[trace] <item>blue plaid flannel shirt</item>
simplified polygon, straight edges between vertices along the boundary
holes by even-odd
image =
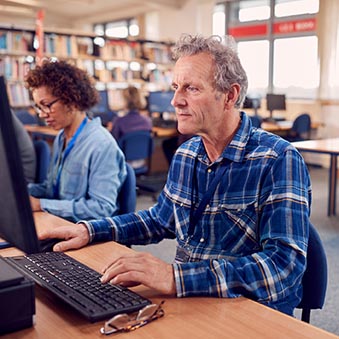
[[[167,182],[156,204],[150,209],[131,214],[87,222],[91,241],[102,241],[113,240],[125,244],[143,244],[156,243],[165,238],[177,238],[177,249],[184,249],[189,256],[186,262],[174,261],[173,266],[178,297],[197,296],[207,296],[231,298],[245,296],[288,314],[293,314],[293,310],[300,302],[302,293],[301,282],[306,265],[306,258],[311,198],[311,184],[308,171],[301,155],[291,144],[279,137],[260,129],[253,128],[247,115],[241,112],[242,123],[232,141],[225,149],[218,160],[213,163],[209,162],[200,137],[194,137],[180,147],[173,159],[169,172]],[[195,227],[193,235],[189,237],[188,232],[192,200],[199,203],[222,162],[228,167],[209,203]],[[196,189],[192,191],[193,174],[196,176]]]

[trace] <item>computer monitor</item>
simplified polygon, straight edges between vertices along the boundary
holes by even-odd
[[[254,114],[257,115],[258,115],[258,108],[262,107],[261,106],[261,97],[258,95],[247,95],[245,98],[243,105],[243,108],[252,109],[254,110]]]
[[[147,102],[148,110],[151,114],[154,113],[159,113],[161,114],[166,112],[169,113],[173,113],[176,111],[175,110],[171,103],[174,93],[173,91],[152,91],[154,92],[149,92],[149,97],[148,95]]]
[[[109,111],[108,95],[107,90],[100,90],[98,91],[100,98],[100,99],[98,103],[94,106],[91,108],[91,112],[95,114],[101,113],[105,113]]]
[[[36,253],[40,251],[40,247],[36,232],[34,221],[31,208],[20,155],[14,130],[4,76],[0,76],[0,169],[0,204],[1,208],[0,215],[0,238],[4,239],[12,245],[27,253]]]
[[[286,110],[286,98],[285,94],[276,94],[268,93],[266,96],[267,110],[271,111],[270,112],[270,119],[273,119],[273,111],[278,110]]]

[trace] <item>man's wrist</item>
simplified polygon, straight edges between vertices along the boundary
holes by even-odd
[[[84,220],[81,220],[77,222],[77,224],[81,224],[85,226],[87,230],[89,238],[88,244],[89,243],[91,243],[93,241],[94,237],[94,230],[92,226],[89,222]]]

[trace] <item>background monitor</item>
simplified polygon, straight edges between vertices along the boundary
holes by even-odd
[[[103,125],[106,126],[113,118],[115,114],[114,112],[110,110],[109,104],[108,91],[106,90],[98,90],[98,91],[100,98],[99,102],[94,106],[90,109],[91,115],[93,117],[100,117]]]
[[[147,107],[149,112],[152,113],[163,113],[167,112],[169,113],[173,113],[176,111],[175,110],[171,103],[174,93],[173,91],[154,91],[149,93],[149,95],[147,99]]]
[[[261,106],[261,97],[258,95],[247,95],[245,98],[243,105],[243,108],[252,109],[254,110],[254,114],[257,115],[258,115],[258,108],[262,107]]]
[[[270,117],[272,120],[273,116],[273,111],[276,110],[286,110],[286,98],[285,94],[267,94],[266,96],[267,110],[271,111],[270,112]]]
[[[4,77],[0,76],[0,204],[1,208],[0,215],[0,238],[4,239],[11,244],[26,253],[34,253],[39,252],[40,248],[36,232],[25,179],[20,154],[15,135],[6,87]]]
[[[98,103],[94,106],[91,108],[91,112],[96,113],[104,113],[108,111],[109,111],[108,96],[107,90],[100,90],[98,91],[100,98],[100,99]]]

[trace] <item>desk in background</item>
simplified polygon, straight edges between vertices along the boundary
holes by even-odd
[[[335,215],[336,213],[336,197],[337,175],[337,158],[339,155],[339,138],[331,138],[333,139],[310,140],[291,143],[300,151],[305,152],[324,154],[330,155],[329,179],[328,198],[328,216]]]
[[[140,285],[135,291],[157,303],[164,299],[165,316],[133,332],[117,334],[114,337],[132,338],[174,338],[178,339],[197,338],[229,338],[246,339],[253,337],[264,339],[279,338],[313,338],[321,339],[338,338],[337,336],[245,298],[230,299],[210,298],[173,298],[167,297]],[[90,323],[45,290],[36,286],[36,323],[33,327],[2,336],[3,339],[78,338],[105,338],[98,332],[104,322]],[[86,247],[82,249],[68,252],[69,255],[95,269],[99,270],[114,257],[133,250],[113,242],[107,242]],[[35,212],[34,217],[38,231],[46,227],[55,227],[70,224],[69,222],[44,212]],[[21,252],[13,248],[0,251],[0,255],[7,256],[15,255]]]

